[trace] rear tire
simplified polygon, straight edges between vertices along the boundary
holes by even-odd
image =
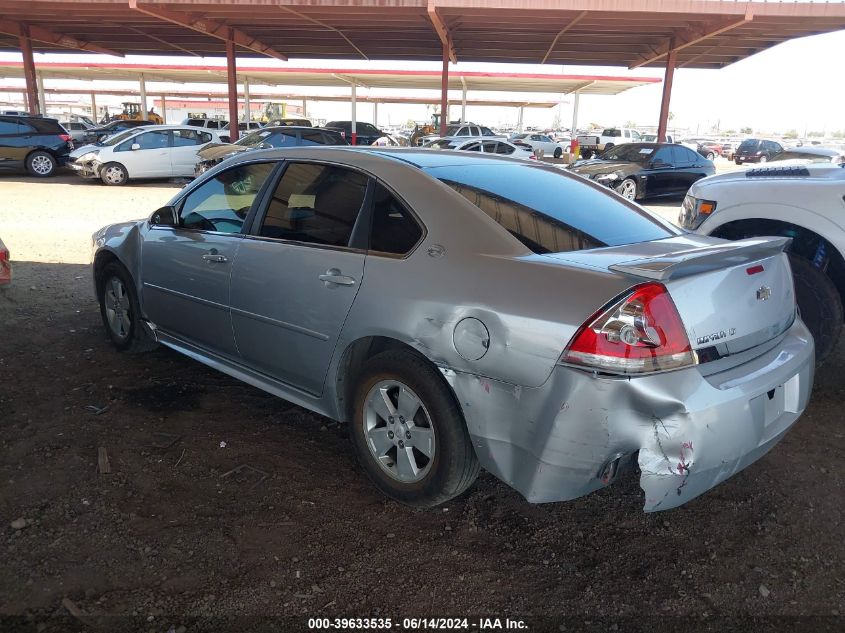
[[[591,150],[584,150],[580,153],[580,157],[583,159],[590,159],[593,155],[593,151]]]
[[[103,183],[110,186],[120,186],[125,185],[128,181],[128,174],[124,166],[115,162],[111,162],[102,166],[100,170],[100,177]]]
[[[477,478],[480,468],[460,409],[451,391],[435,368],[425,359],[410,351],[393,350],[381,353],[366,362],[357,380],[350,434],[359,463],[376,487],[387,496],[404,504],[419,507],[432,507],[445,502],[464,492]]]
[[[762,164],[767,162],[767,157],[764,155],[760,157],[759,162],[760,163]]]
[[[789,256],[795,288],[796,298],[802,320],[814,337],[816,350],[816,365],[820,366],[835,347],[840,336],[843,325],[843,306],[838,290],[830,278],[806,259],[790,254]]]
[[[735,160],[735,164],[737,165],[741,165],[744,163],[740,160]]]
[[[705,157],[708,160],[713,161],[715,158],[715,154],[712,152],[708,152]]]
[[[563,152],[562,148],[558,147],[554,149],[553,156],[555,158],[559,158],[561,157]]]
[[[111,341],[118,350],[130,353],[142,353],[156,348],[157,344],[142,321],[140,307],[134,283],[128,271],[119,262],[113,261],[105,266],[98,280],[97,292],[102,320]]]
[[[26,169],[30,175],[41,178],[51,177],[55,174],[57,167],[57,161],[52,155],[44,151],[35,151],[28,155],[25,162]]]

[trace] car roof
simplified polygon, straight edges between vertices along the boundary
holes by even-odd
[[[811,155],[826,156],[832,157],[842,155],[844,150],[838,150],[833,148],[812,146],[799,146],[801,147],[786,148],[783,153],[794,153]]]

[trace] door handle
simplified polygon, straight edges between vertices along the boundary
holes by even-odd
[[[206,253],[202,255],[202,259],[207,262],[212,263],[224,263],[228,261],[225,256],[217,253],[215,249],[213,251]]]
[[[330,287],[334,285],[349,286],[355,285],[356,281],[354,278],[342,274],[340,270],[336,268],[331,268],[323,274],[319,275],[318,279]]]

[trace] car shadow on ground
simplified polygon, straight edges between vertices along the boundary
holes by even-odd
[[[69,168],[60,168],[54,176],[43,178],[31,176],[24,172],[6,170],[0,171],[0,187],[5,182],[17,182],[39,184],[62,184],[92,186],[106,186],[100,179],[94,179],[82,178]],[[131,180],[120,187],[162,187],[171,186],[180,188],[191,182],[192,178],[171,178],[169,179],[155,179]]]

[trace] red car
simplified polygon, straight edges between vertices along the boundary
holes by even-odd
[[[11,268],[9,252],[0,238],[0,285],[8,284],[11,280]]]

